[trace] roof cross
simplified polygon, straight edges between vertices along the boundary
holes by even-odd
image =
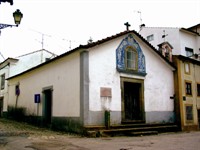
[[[132,26],[127,22],[123,24],[126,26],[126,30],[129,31],[129,27]]]

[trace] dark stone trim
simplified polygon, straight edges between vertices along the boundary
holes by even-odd
[[[118,68],[117,67],[117,71],[121,73],[125,73],[128,74],[142,76],[144,77],[148,74],[146,73],[139,72],[132,70],[122,70]]]
[[[89,52],[87,51],[82,51],[80,54],[80,113],[81,121],[83,125],[87,125],[89,121],[89,116],[88,118],[89,114]]]
[[[53,117],[52,119],[51,128],[52,130],[61,131],[67,132],[74,133],[84,134],[84,129],[80,120],[80,117]]]

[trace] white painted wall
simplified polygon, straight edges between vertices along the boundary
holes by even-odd
[[[62,116],[76,117],[80,116],[80,58],[79,54],[78,52],[71,55],[62,58],[39,68],[28,73],[15,78],[9,80],[9,98],[8,105],[15,105],[16,98],[15,93],[15,85],[20,82],[20,94],[18,102],[18,106],[20,106],[28,108],[29,113],[37,114],[37,104],[34,103],[34,94],[42,94],[42,89],[49,86],[53,86],[53,96],[52,115],[57,116],[64,117]],[[39,105],[39,115],[42,116],[42,101]]]
[[[33,67],[38,65],[44,62],[45,62],[46,57],[47,58],[51,58],[51,59],[55,57],[52,53],[50,53],[45,50],[41,50],[37,51],[27,54],[17,57],[18,60],[19,58],[19,61],[17,63],[10,66],[10,72],[9,77],[13,76],[14,75],[18,74]]]
[[[109,109],[113,111],[121,111],[121,98],[120,79],[119,74],[116,69],[116,50],[122,39],[123,38],[119,38],[110,42],[105,42],[107,43],[100,45],[102,46],[97,46],[89,50],[89,92],[90,90],[89,97],[89,109],[92,111],[100,111],[104,110],[104,106],[106,105],[107,106],[108,105],[103,102],[105,101],[110,102],[110,107]],[[108,87],[112,89],[112,98],[109,100],[103,100],[105,99],[100,97],[100,88],[103,87]]]
[[[182,31],[181,33],[180,31],[180,39],[181,51],[181,55],[186,56],[185,47],[192,48],[194,52],[194,54],[196,53],[197,55],[200,51],[199,52],[200,44],[198,44],[198,42],[200,39],[200,37],[198,36],[193,35],[195,34],[190,34],[186,32]]]
[[[159,57],[157,55],[154,51],[153,53],[152,50],[145,46],[141,45],[141,47],[145,56],[146,60],[146,68],[147,76],[146,74],[144,85],[145,89],[144,93],[145,99],[145,110],[146,112],[151,111],[173,111],[174,109],[174,100],[169,98],[175,94],[174,91],[174,81],[173,72],[169,65],[166,65],[166,62]]]
[[[154,40],[148,42],[150,42],[157,50],[158,48],[158,46],[157,45],[162,43],[163,41],[164,43],[164,38],[162,38],[162,36],[164,33],[163,31],[165,30],[165,34],[167,34],[166,38],[165,36],[165,41],[168,41],[173,47],[172,51],[173,55],[177,55],[180,54],[180,48],[181,50],[179,39],[180,38],[179,35],[179,28],[172,28],[156,27],[143,27],[141,31],[139,33],[146,39],[148,38],[146,37],[152,34],[154,35]]]
[[[90,93],[89,98],[90,103],[89,108],[92,111],[103,111],[102,105],[104,100],[100,98],[100,87],[107,87],[112,88],[112,97],[110,101],[110,111],[121,111],[121,97],[120,80],[120,76],[126,76],[132,78],[142,78],[134,75],[130,75],[120,74],[116,69],[116,50],[122,40],[125,36],[116,39],[112,41],[106,43],[100,46],[97,46],[89,50],[89,79],[90,77],[89,89]],[[148,47],[144,46],[143,47],[144,43],[137,38],[135,38],[139,43],[144,54],[146,58],[146,66],[147,74],[144,80],[144,91],[145,111],[173,111],[174,106],[174,102],[169,97],[174,95],[174,86],[173,73],[171,68],[160,58]]]

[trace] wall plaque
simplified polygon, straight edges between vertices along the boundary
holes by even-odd
[[[100,96],[103,97],[112,97],[112,89],[110,88],[105,87],[101,87],[100,90]]]

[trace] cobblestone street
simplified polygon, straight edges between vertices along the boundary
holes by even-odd
[[[117,137],[95,138],[91,138],[81,137],[77,135],[72,135],[60,133],[42,129],[35,127],[22,123],[15,122],[2,119],[0,119],[0,150],[60,150],[118,150],[199,150],[200,146],[200,132],[193,132],[185,133],[187,132],[172,133],[162,134],[150,136],[130,137]]]

